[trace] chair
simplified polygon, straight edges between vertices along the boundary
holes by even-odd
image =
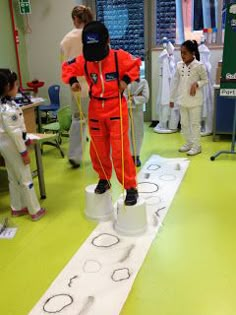
[[[72,117],[71,110],[70,106],[66,106],[64,107],[59,109],[57,115],[58,121],[53,123],[47,124],[42,127],[44,133],[45,133],[49,132],[57,135],[57,136],[52,143],[51,141],[42,142],[41,149],[42,150],[43,145],[47,144],[50,145],[54,146],[58,148],[60,152],[62,157],[64,158],[64,153],[61,148],[60,145],[62,142],[62,136],[69,136],[68,132],[69,132],[72,121]]]
[[[48,93],[50,101],[50,104],[46,105],[43,105],[39,106],[39,112],[45,112],[46,114],[46,121],[47,123],[48,116],[48,112],[52,111],[53,112],[57,112],[60,106],[60,100],[59,96],[60,90],[60,85],[51,85],[48,89]]]

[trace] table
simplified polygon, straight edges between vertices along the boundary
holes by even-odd
[[[37,111],[37,115],[39,118],[39,106],[44,102],[40,101],[42,102],[35,102],[31,104],[21,106],[21,108],[23,112],[26,128],[27,132],[31,133],[35,133],[37,132],[36,117],[35,112],[35,108]],[[38,119],[39,126],[38,124],[38,130],[41,130],[41,121],[42,120]]]

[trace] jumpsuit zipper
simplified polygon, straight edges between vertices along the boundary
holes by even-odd
[[[102,94],[101,92],[100,97],[103,97],[104,93],[104,82],[102,72],[101,60],[99,63],[99,70],[100,76],[102,87]],[[102,102],[102,106],[104,109],[104,99]]]

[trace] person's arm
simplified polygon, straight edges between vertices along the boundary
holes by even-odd
[[[202,64],[200,65],[199,66],[199,72],[200,80],[197,81],[198,87],[198,88],[202,88],[204,85],[208,84],[208,77],[206,69],[204,65]]]
[[[191,86],[190,90],[190,94],[191,96],[195,96],[198,89],[202,88],[204,85],[208,84],[208,78],[206,69],[204,65],[202,64],[201,63],[198,67],[198,73],[200,78],[201,79],[196,82],[194,82]]]
[[[75,83],[77,83],[79,82],[77,78],[79,76],[83,76],[85,75],[84,70],[84,66],[85,62],[83,56],[81,55],[76,58],[74,58],[65,62],[63,62],[62,67],[62,81],[66,84],[70,84],[71,86]]]
[[[61,64],[66,61],[65,58],[64,52],[61,46],[60,51],[60,62]]]
[[[138,94],[133,97],[133,102],[134,100],[135,105],[142,105],[148,102],[149,100],[149,86],[147,81],[145,80],[143,84],[143,88],[142,89]]]
[[[124,87],[126,86],[133,81],[137,80],[140,76],[140,73],[141,59],[133,56],[127,52],[122,50],[118,50],[117,53],[119,69],[121,85]],[[124,81],[125,85],[122,85]]]

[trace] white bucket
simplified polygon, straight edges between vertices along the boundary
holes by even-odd
[[[147,223],[146,204],[145,200],[142,198],[138,198],[138,200],[136,204],[132,206],[126,206],[125,207],[123,198],[120,198],[117,202],[117,219],[115,222],[114,227],[116,231],[122,233],[120,234],[129,235],[136,235],[141,234],[145,232],[147,228]]]
[[[89,218],[95,220],[99,220],[104,221],[108,220],[112,218],[114,213],[114,208],[112,202],[112,198],[110,190],[109,190],[102,194],[95,194],[94,190],[95,190],[96,185],[91,185],[86,187],[85,191],[86,197],[86,202],[85,215]]]

